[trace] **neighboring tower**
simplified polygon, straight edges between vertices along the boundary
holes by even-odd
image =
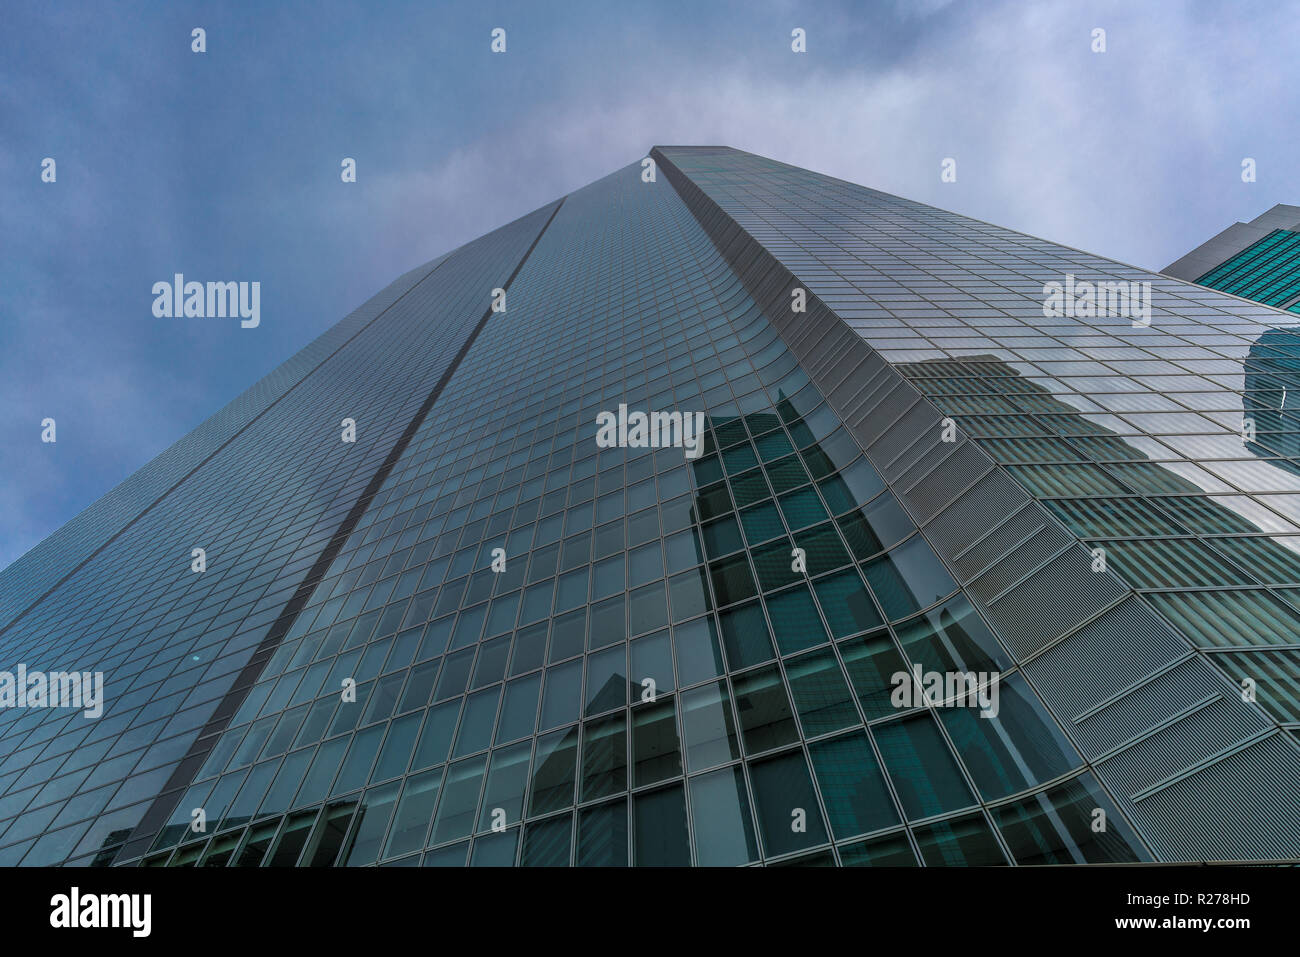
[[[1164,269],[1164,274],[1290,311],[1300,312],[1300,240],[1300,207],[1278,204],[1249,223],[1235,223]]]

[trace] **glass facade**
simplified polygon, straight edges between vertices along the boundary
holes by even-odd
[[[1299,857],[1300,469],[1286,383],[1297,375],[1286,314],[734,150],[662,147],[653,183],[636,163],[406,276],[2,575],[5,664],[104,670],[108,704],[97,721],[55,710],[0,711],[0,862],[193,866],[637,866],[1042,864]],[[1069,272],[1157,284],[1149,329],[1106,318],[1043,319],[1042,284]],[[596,417],[617,408],[704,413],[703,449],[602,446]],[[912,671],[997,675],[998,709],[989,717],[941,696],[897,703],[893,676]],[[209,570],[190,572],[192,546],[208,548]],[[338,441],[343,416],[356,419],[357,443]]]

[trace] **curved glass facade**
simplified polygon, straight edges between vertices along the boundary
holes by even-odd
[[[88,556],[46,549],[71,576],[51,586],[17,562],[0,583],[37,594],[0,635],[8,659],[104,666],[108,704],[97,722],[55,711],[0,713],[0,862],[204,866],[976,865],[1298,857],[1296,681],[1300,634],[1300,533],[1290,406],[1272,392],[1292,372],[1274,311],[733,150],[663,147],[653,183],[636,163],[431,264],[379,303],[362,328]],[[1109,319],[1043,320],[1041,286],[1059,271],[1164,283],[1138,341]],[[598,415],[618,409],[704,414],[701,452],[599,442]],[[230,527],[208,572],[192,575],[176,528],[180,508]],[[87,587],[131,546],[136,580],[90,619]],[[304,517],[283,523],[234,495],[249,471],[264,476],[268,509],[294,503]],[[339,449],[337,420],[347,414],[369,445]],[[935,691],[900,697],[900,676],[939,676]],[[1258,409],[1251,447],[1241,445],[1245,402]],[[314,385],[338,391],[321,413]]]

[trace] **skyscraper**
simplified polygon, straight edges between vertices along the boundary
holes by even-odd
[[[1296,384],[1293,316],[1264,306],[725,147],[659,147],[648,157],[405,275],[0,574],[0,652],[9,671],[103,673],[103,715],[37,706],[0,710],[0,863],[199,865],[1024,864],[1300,858],[1300,462],[1287,390]]]
[[[1300,207],[1279,204],[1247,223],[1235,223],[1167,267],[1164,274],[1194,282],[1293,312],[1300,312]]]

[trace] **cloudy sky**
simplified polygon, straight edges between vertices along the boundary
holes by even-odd
[[[724,143],[1148,268],[1161,268],[1230,223],[1251,218],[1278,202],[1300,203],[1300,93],[1294,52],[1300,48],[1300,4],[896,1],[892,2],[427,2],[413,3],[237,3],[7,4],[0,36],[0,568],[17,557],[402,272],[642,156],[655,144]],[[236,321],[156,319],[151,286],[178,271],[191,278],[260,281],[262,325],[246,331]],[[958,182],[940,182],[942,158],[958,159]],[[358,182],[340,182],[341,158],[357,159]],[[1241,183],[1241,158],[1257,159],[1258,182]],[[40,422],[56,418],[58,443],[42,444]],[[507,53],[489,50],[494,27],[507,30]],[[207,53],[190,52],[194,27],[206,29]],[[790,52],[795,27],[807,31],[807,54]],[[57,182],[40,182],[44,157],[57,161]],[[1095,27],[1106,29],[1106,53],[1090,50]]]

